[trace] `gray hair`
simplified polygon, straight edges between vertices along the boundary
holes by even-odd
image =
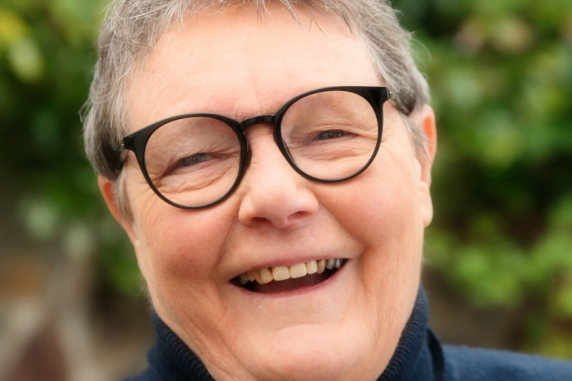
[[[84,135],[87,156],[97,172],[111,180],[118,180],[122,167],[120,149],[122,138],[128,131],[126,100],[126,83],[138,64],[145,58],[164,32],[173,22],[182,20],[184,16],[198,12],[206,7],[224,8],[235,3],[254,6],[259,14],[264,14],[268,0],[114,0],[108,8],[98,41],[98,58],[88,100],[83,111]],[[386,84],[395,94],[406,114],[414,111],[429,102],[429,89],[426,81],[417,68],[412,57],[410,45],[411,37],[399,24],[396,13],[387,0],[279,0],[290,12],[297,21],[295,9],[301,6],[317,11],[338,16],[353,31],[363,37],[370,50],[372,58]],[[406,117],[412,139],[418,149],[423,147],[425,134]]]

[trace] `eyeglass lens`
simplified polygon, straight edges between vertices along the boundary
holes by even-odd
[[[322,180],[335,180],[349,177],[363,169],[371,158],[376,148],[379,130],[377,116],[368,101],[358,94],[344,91],[326,91],[306,96],[293,103],[284,114],[281,123],[280,135],[290,159],[299,170],[312,177]],[[150,137],[145,148],[145,164],[150,180],[162,196],[177,204],[190,207],[196,207],[213,203],[227,194],[235,183],[240,173],[241,161],[241,143],[235,130],[225,123],[216,119],[202,116],[179,119],[161,126]]]

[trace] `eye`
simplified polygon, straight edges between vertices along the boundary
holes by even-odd
[[[202,163],[203,162],[213,159],[213,155],[208,153],[198,153],[191,156],[186,157],[182,159],[181,160],[181,166],[190,166]]]
[[[342,130],[330,130],[326,131],[323,131],[318,134],[316,138],[318,140],[322,140],[333,139],[338,138],[343,136],[347,133],[346,132]]]

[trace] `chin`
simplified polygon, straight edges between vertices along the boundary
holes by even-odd
[[[341,378],[349,379],[348,373],[353,373],[359,364],[359,360],[364,357],[365,340],[360,340],[355,337],[349,337],[348,332],[339,332],[345,328],[333,327],[313,327],[298,327],[284,330],[275,336],[267,348],[263,346],[249,357],[260,359],[255,368],[259,374],[254,378],[269,380],[333,380]]]
[[[396,343],[388,337],[388,343],[380,343],[384,338],[374,339],[376,333],[362,322],[358,323],[354,318],[341,324],[316,324],[300,325],[284,328],[272,334],[257,335],[249,340],[244,340],[239,349],[241,360],[246,369],[249,369],[254,379],[261,380],[298,380],[329,381],[339,379],[362,379],[367,380],[369,375],[380,374],[387,364]],[[373,358],[377,361],[364,362],[364,360]],[[389,349],[380,353],[380,348]]]

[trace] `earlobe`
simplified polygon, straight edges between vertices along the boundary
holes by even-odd
[[[435,115],[433,110],[430,106],[426,105],[420,109],[411,114],[410,118],[415,125],[420,128],[425,137],[423,151],[417,152],[416,157],[420,167],[420,180],[419,187],[422,218],[425,226],[429,225],[433,216],[433,211],[432,200],[430,192],[431,178],[431,171],[433,162],[436,154],[437,138]]]

